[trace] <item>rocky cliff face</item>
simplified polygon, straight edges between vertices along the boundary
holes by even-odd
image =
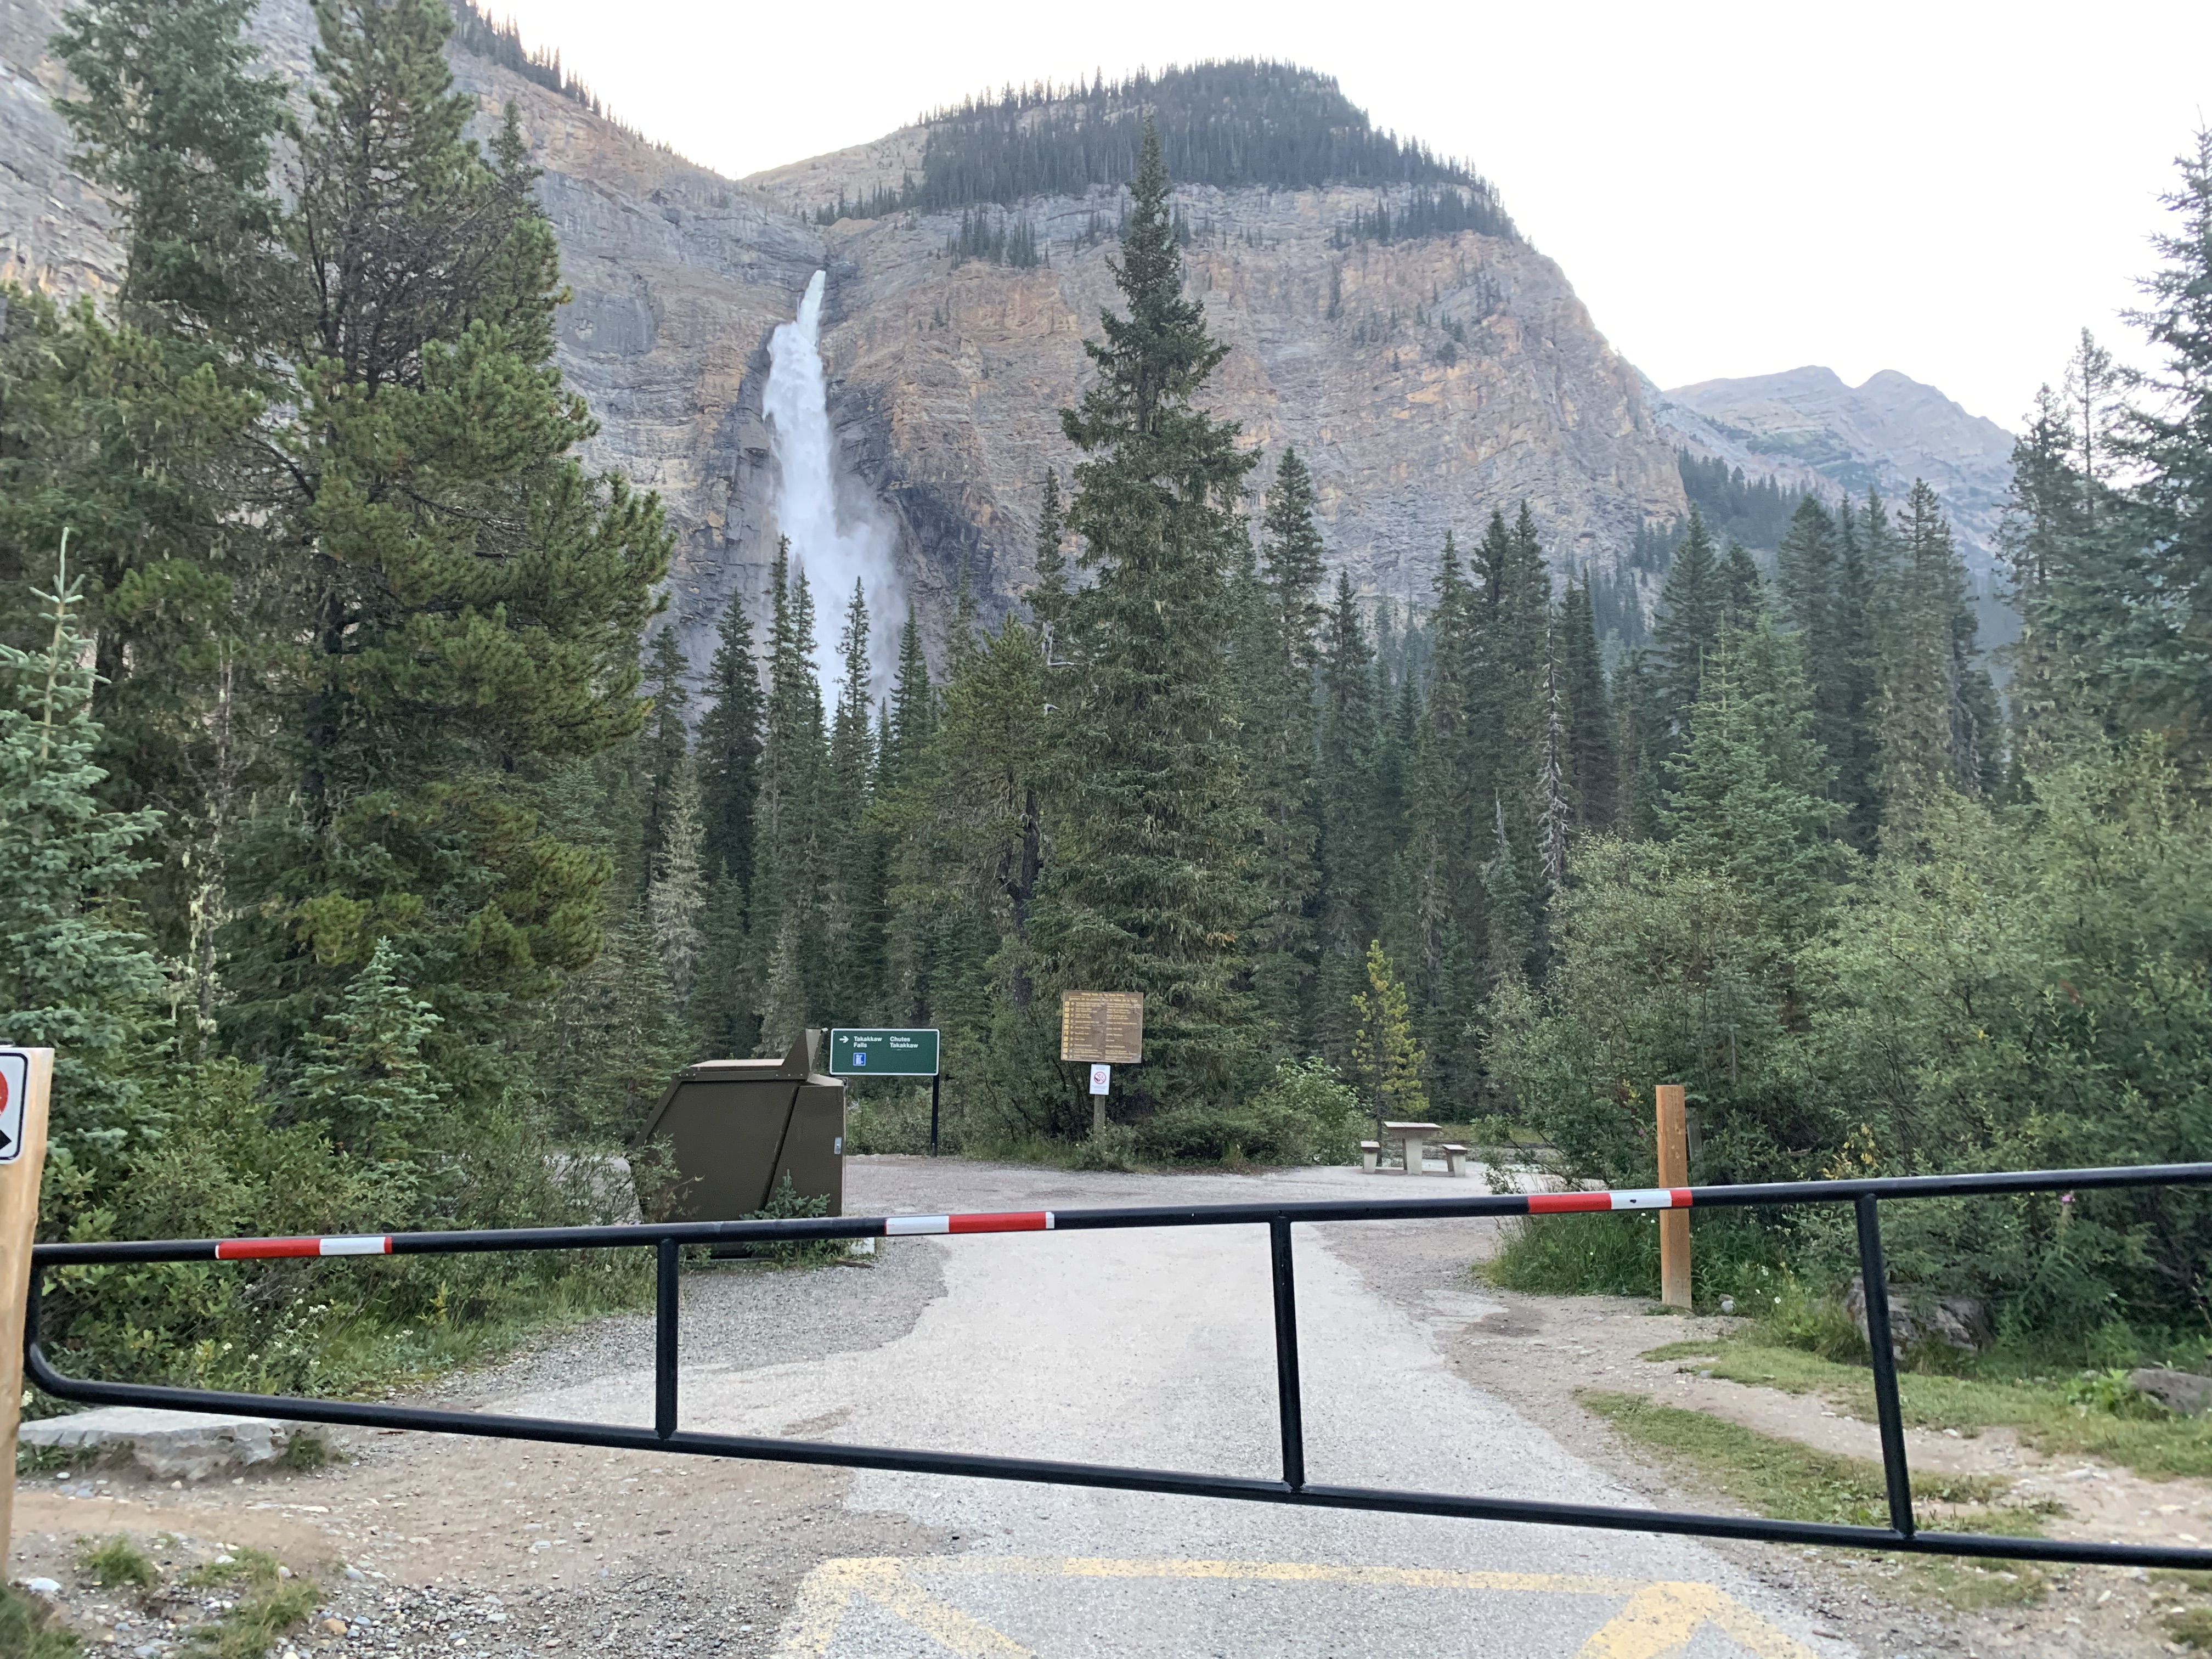
[[[1855,389],[1826,368],[1808,367],[1766,376],[1707,381],[1663,392],[1659,416],[1695,447],[1730,459],[1755,477],[1771,472],[1800,483],[1809,475],[1856,496],[1872,486],[1896,502],[1917,479],[1925,479],[1941,495],[1970,568],[1980,578],[1991,573],[2002,506],[2010,487],[2013,436],[1991,421],[1970,415],[1936,389],[1894,371],[1880,372]]]
[[[589,458],[661,493],[678,539],[671,606],[690,657],[703,663],[726,605],[758,598],[774,544],[774,468],[760,406],[769,331],[792,315],[813,270],[830,273],[823,349],[844,465],[898,520],[901,574],[927,621],[942,621],[963,567],[990,611],[1004,607],[1031,578],[1030,542],[1042,472],[1073,463],[1057,422],[1088,371],[1080,343],[1114,296],[1108,260],[1118,200],[1110,192],[1024,203],[1045,263],[1025,269],[948,253],[959,218],[907,214],[817,226],[815,209],[919,167],[921,130],[737,182],[708,173],[507,70],[457,52],[456,75],[491,108],[511,98],[520,106],[575,297],[560,319],[561,364],[603,422]],[[1466,232],[1419,240],[1357,242],[1344,234],[1372,191],[1181,191],[1191,283],[1231,352],[1215,379],[1214,405],[1268,457],[1295,443],[1316,473],[1331,555],[1366,592],[1419,599],[1429,591],[1445,532],[1475,537],[1491,510],[1530,502],[1559,568],[1611,562],[1644,520],[1683,511],[1673,434],[1656,421],[1636,372],[1607,345],[1556,264],[1521,242]],[[109,284],[118,264],[103,204],[67,169],[68,138],[52,103],[66,78],[45,52],[62,0],[0,0],[0,275],[65,294]],[[311,27],[304,0],[264,0],[256,31],[271,60],[295,79],[307,74]]]

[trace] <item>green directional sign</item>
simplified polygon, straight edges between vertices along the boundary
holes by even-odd
[[[834,1028],[830,1033],[829,1070],[832,1075],[935,1077],[939,1070],[939,1032],[934,1029],[872,1029]]]

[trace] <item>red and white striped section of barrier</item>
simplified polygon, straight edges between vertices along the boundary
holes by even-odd
[[[1529,1213],[1535,1214],[1631,1210],[1687,1208],[1692,1206],[1692,1188],[1656,1188],[1533,1194],[1528,1200]]]
[[[884,1236],[966,1234],[1048,1231],[1054,1229],[1054,1213],[1048,1212],[890,1217],[884,1224]]]
[[[390,1236],[341,1237],[245,1239],[220,1241],[215,1252],[218,1260],[260,1259],[378,1255],[391,1253]]]

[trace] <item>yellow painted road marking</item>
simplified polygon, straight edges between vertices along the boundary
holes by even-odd
[[[909,1565],[925,1565],[933,1576],[962,1577],[1152,1578],[1353,1584],[1376,1587],[1625,1597],[1627,1605],[1580,1648],[1575,1659],[1666,1659],[1682,1654],[1698,1631],[1710,1624],[1759,1659],[1815,1659],[1808,1650],[1710,1584],[1577,1576],[1313,1564],[1213,1560],[1001,1557],[980,1554],[929,1558],[855,1558],[826,1561],[805,1579],[793,1624],[777,1650],[777,1659],[825,1659],[854,1596],[862,1596],[965,1659],[1036,1659],[1032,1651],[926,1590],[908,1571]]]
[[[1811,1659],[1805,1647],[1755,1617],[1718,1589],[1705,1583],[1660,1582],[1638,1589],[1624,1609],[1589,1639],[1576,1659],[1660,1659],[1685,1652],[1692,1636],[1706,1624],[1712,1624],[1760,1659]]]

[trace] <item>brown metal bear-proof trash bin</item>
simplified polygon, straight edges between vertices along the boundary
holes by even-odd
[[[728,1221],[763,1209],[787,1174],[798,1196],[827,1198],[827,1214],[842,1214],[846,1095],[842,1079],[810,1071],[821,1034],[810,1030],[782,1060],[711,1060],[696,1064],[678,1073],[646,1127],[646,1138],[666,1139],[679,1177],[668,1219]]]

